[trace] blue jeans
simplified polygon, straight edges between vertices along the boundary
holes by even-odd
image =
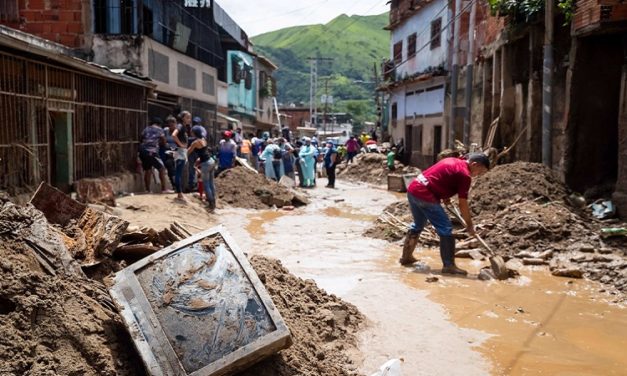
[[[407,193],[410,208],[414,221],[410,227],[410,232],[416,234],[420,234],[426,224],[427,220],[433,225],[437,233],[441,237],[451,237],[453,228],[449,217],[445,212],[442,206],[438,203],[433,203],[422,201],[411,194]]]
[[[175,189],[177,193],[181,193],[183,192],[182,181],[184,169],[186,164],[186,160],[180,159],[175,161],[176,165],[175,176]]]
[[[188,190],[193,191],[195,190],[196,182],[196,176],[195,163],[198,157],[197,156],[195,150],[188,158],[188,182],[187,186]]]
[[[214,174],[214,167],[207,161],[200,164],[201,170],[201,174],[203,185],[204,190],[207,197],[207,201],[211,208],[215,208],[215,197]]]

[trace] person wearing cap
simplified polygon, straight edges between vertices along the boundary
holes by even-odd
[[[202,182],[199,186],[202,185],[207,201],[209,211],[214,212],[216,205],[216,195],[214,181],[214,172],[215,162],[213,159],[212,151],[207,142],[206,137],[206,132],[203,127],[193,126],[192,131],[195,140],[188,149],[188,155],[195,153],[198,158],[201,175],[200,177]]]
[[[411,225],[406,235],[400,260],[401,265],[410,265],[418,261],[412,256],[421,233],[428,220],[433,226],[440,239],[440,253],[443,264],[442,274],[450,274],[467,275],[466,271],[459,268],[455,265],[455,239],[452,233],[453,229],[450,219],[440,203],[448,204],[454,195],[458,196],[460,211],[466,223],[466,230],[470,236],[475,236],[475,231],[470,212],[468,201],[468,196],[472,178],[480,176],[488,171],[490,164],[488,157],[480,152],[468,155],[467,159],[451,158],[445,158],[424,171],[409,185],[407,195],[412,216],[414,221]]]
[[[144,182],[146,192],[150,192],[150,188],[153,168],[157,169],[159,173],[161,188],[163,193],[167,192],[165,186],[166,179],[165,174],[165,166],[159,154],[159,148],[166,143],[165,135],[162,126],[162,120],[157,117],[152,119],[151,124],[142,131],[139,155],[144,173]]]
[[[218,155],[219,166],[216,176],[225,170],[231,169],[234,165],[237,148],[236,143],[232,140],[233,136],[233,131],[228,130],[223,133],[223,138],[220,142],[219,146]]]
[[[302,178],[304,187],[314,187],[315,170],[315,166],[316,162],[315,157],[317,152],[317,148],[312,145],[312,140],[308,137],[304,137],[304,144],[301,148],[299,154],[300,162],[303,174]]]

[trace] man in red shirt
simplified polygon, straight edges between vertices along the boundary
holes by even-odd
[[[444,267],[441,273],[466,275],[467,272],[457,267],[454,260],[455,250],[455,240],[452,234],[452,225],[440,202],[448,204],[452,196],[458,195],[460,211],[467,225],[466,229],[469,235],[474,236],[475,232],[468,203],[468,195],[472,177],[477,177],[488,171],[490,164],[488,157],[480,153],[469,154],[468,159],[448,158],[443,159],[423,172],[409,185],[407,194],[411,211],[414,221],[406,236],[400,261],[401,265],[410,265],[417,261],[412,254],[418,242],[419,235],[428,221],[433,225],[440,238],[440,252]]]

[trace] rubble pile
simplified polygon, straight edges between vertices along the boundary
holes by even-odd
[[[103,282],[113,272],[121,269],[141,255],[163,247],[187,235],[177,223],[161,231],[119,226],[107,238],[98,232],[89,232],[80,226],[82,215],[62,225],[49,223],[46,216],[32,205],[18,206],[4,200],[0,204],[0,338],[0,362],[4,374],[117,375],[145,375],[141,360]],[[294,276],[277,261],[255,256],[251,261],[293,334],[293,346],[246,371],[241,375],[355,375],[355,367],[346,354],[356,343],[354,335],[363,319],[355,307],[318,288],[313,281],[302,280]],[[104,224],[118,223],[117,219],[103,216]],[[97,229],[103,223],[93,223]],[[137,249],[144,247],[138,255]]]
[[[337,167],[337,174],[338,178],[354,181],[378,185],[383,185],[387,184],[387,177],[389,173],[401,175],[406,174],[419,173],[418,169],[414,167],[404,165],[398,161],[395,161],[395,171],[390,172],[387,166],[387,160],[385,154],[373,153],[360,154],[355,158],[353,163],[347,164],[344,162]]]
[[[263,174],[258,174],[243,166],[239,166],[225,171],[219,174],[215,181],[219,202],[226,203],[235,207],[255,209],[265,209],[275,206],[279,208],[286,206],[302,206],[308,204],[308,200],[301,194],[274,181],[267,179]]]
[[[358,375],[356,367],[346,354],[348,349],[356,347],[355,334],[364,319],[357,308],[322,290],[311,280],[303,280],[291,274],[279,261],[261,256],[254,256],[249,260],[270,294],[274,303],[287,324],[292,334],[293,345],[288,348],[241,373],[237,376],[277,376],[300,375],[306,376],[323,375]]]
[[[497,167],[475,181],[471,190],[471,207],[474,213],[474,221],[478,231],[496,252],[508,260],[515,259],[509,265],[547,265],[554,275],[579,278],[583,276],[609,285],[627,294],[627,241],[602,239],[600,229],[607,226],[581,210],[571,206],[566,201],[567,189],[550,170],[539,164],[518,162]],[[364,234],[368,236],[393,241],[403,239],[404,231],[389,220],[391,215],[406,223],[411,223],[412,219],[407,201],[403,200],[388,206],[384,213]],[[458,257],[468,255],[469,251],[483,252],[477,240],[458,241]]]
[[[502,210],[515,203],[524,201],[537,199],[544,202],[557,201],[566,201],[567,189],[552,170],[542,164],[523,162],[515,162],[497,166],[481,177],[474,179],[470,195],[471,209],[475,215],[485,211],[493,212]]]

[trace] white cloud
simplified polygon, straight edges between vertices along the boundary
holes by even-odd
[[[238,24],[250,37],[255,35],[291,26],[326,23],[333,19],[341,14],[356,15],[367,15],[380,14],[389,10],[389,5],[386,5],[387,0],[223,0],[217,2]]]

